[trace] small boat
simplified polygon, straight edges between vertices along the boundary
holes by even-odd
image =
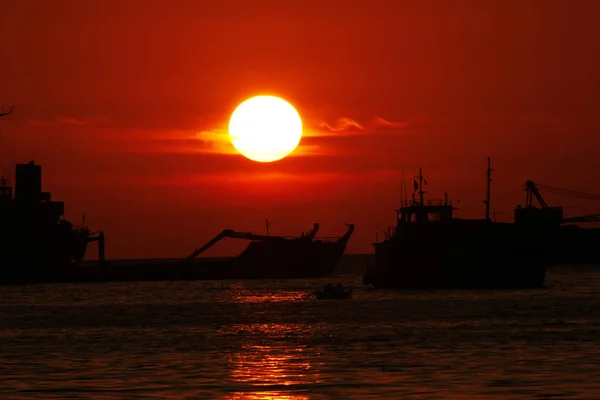
[[[352,289],[344,288],[341,284],[337,283],[333,284],[331,283],[324,286],[323,290],[319,290],[315,292],[317,299],[352,299]]]

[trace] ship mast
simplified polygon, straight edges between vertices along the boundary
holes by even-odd
[[[423,196],[425,192],[423,190],[423,182],[422,167],[420,167],[419,172],[419,198],[420,206],[423,206],[424,204],[424,196]]]
[[[10,109],[6,110],[6,112],[4,108],[0,108],[0,117],[6,116],[12,114],[14,109],[14,104]],[[4,188],[5,188],[7,183],[5,179],[3,174],[2,173],[1,182],[1,187]]]
[[[485,207],[486,205],[485,212],[485,219],[486,221],[490,221],[490,211],[491,189],[491,183],[492,181],[491,176],[491,172],[493,171],[491,168],[491,161],[489,156],[487,159],[488,163],[487,174],[487,181],[486,200],[484,201]]]

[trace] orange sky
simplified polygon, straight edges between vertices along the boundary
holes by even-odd
[[[185,255],[224,228],[263,232],[265,216],[271,218],[273,234],[296,234],[321,221],[323,235],[342,234],[348,221],[357,225],[348,252],[371,252],[377,224],[383,228],[393,222],[402,171],[410,178],[422,164],[432,197],[441,197],[444,191],[461,201],[458,216],[482,217],[487,155],[492,157],[494,169],[493,201],[500,219],[511,219],[513,206],[522,202],[524,180],[595,193],[600,173],[600,49],[597,1],[399,1],[232,1],[152,0],[22,1],[3,2],[0,24],[2,41],[0,69],[0,105],[16,105],[14,115],[0,119],[1,151],[5,174],[12,176],[12,164],[33,159],[44,166],[44,187],[66,203],[67,217],[78,223],[84,211],[92,228],[106,231],[108,257],[175,257]],[[279,94],[297,107],[304,121],[307,134],[297,154],[274,164],[258,164],[233,153],[222,137],[230,115],[237,104],[253,94]],[[547,195],[549,203],[579,206],[572,214],[600,210],[600,206]],[[223,244],[207,255],[226,254],[231,248]]]

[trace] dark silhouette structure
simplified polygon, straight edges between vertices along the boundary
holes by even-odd
[[[24,283],[53,280],[57,277],[67,275],[72,268],[82,261],[90,242],[98,241],[101,262],[104,257],[104,234],[100,232],[92,232],[85,226],[75,226],[64,218],[64,203],[52,200],[51,193],[42,191],[42,170],[40,165],[36,165],[33,160],[26,164],[16,164],[15,172],[14,191],[9,180],[2,176],[0,180],[0,253],[2,257],[0,263],[0,283]],[[0,110],[0,117],[13,114],[14,106],[7,110]]]
[[[231,279],[288,279],[320,277],[333,273],[346,249],[346,245],[354,230],[354,225],[350,224],[346,233],[340,238],[323,238],[319,239],[315,237],[320,225],[315,223],[313,230],[298,237],[290,237],[254,234],[247,232],[238,232],[231,230],[225,230],[183,259],[129,263],[111,263],[98,267],[87,267],[78,274],[80,281],[147,281],[170,280],[208,280]],[[202,253],[225,237],[250,241],[246,249],[237,257],[214,259],[196,258]]]
[[[549,206],[538,189],[543,188],[548,191],[577,198],[600,201],[600,196],[538,184],[530,180],[525,184],[526,196],[525,207],[518,206],[515,210],[515,223],[522,224],[541,224],[545,226],[551,226],[556,233],[551,242],[554,253],[553,264],[596,264],[600,262],[600,252],[597,251],[597,247],[600,242],[600,228],[586,228],[573,224],[600,222],[600,214],[592,214],[566,218],[563,215],[563,206]],[[534,198],[539,205],[534,205]]]
[[[491,168],[488,157],[486,210],[484,219],[460,219],[453,216],[454,206],[446,193],[444,200],[434,201],[425,201],[424,196],[422,170],[416,178],[411,201],[403,200],[397,215],[396,227],[385,232],[384,241],[374,243],[375,251],[375,265],[364,273],[363,283],[379,287],[413,289],[446,288],[532,288],[543,286],[546,269],[551,263],[554,256],[552,245],[557,232],[556,227],[546,220],[529,223],[529,218],[519,219],[513,223],[491,222],[489,209],[490,203]],[[526,208],[521,217],[529,212]]]
[[[297,237],[274,236],[224,230],[184,259],[127,263],[107,262],[104,257],[105,241],[104,232],[92,232],[85,226],[77,226],[64,219],[64,203],[51,200],[51,193],[42,191],[42,168],[32,161],[27,164],[17,164],[14,195],[11,184],[3,177],[0,188],[0,249],[3,256],[0,268],[0,283],[7,284],[54,282],[85,282],[232,279],[279,279],[302,278],[326,276],[335,270],[346,248],[347,243],[354,230],[354,225],[350,224],[346,233],[340,238],[315,238],[320,225],[316,222],[312,230]],[[248,247],[237,257],[218,259],[197,259],[199,255],[224,238],[230,238],[250,240]],[[81,265],[89,244],[97,240],[99,248],[99,263]]]
[[[340,283],[330,283],[326,285],[322,290],[318,290],[314,292],[317,299],[352,299],[352,290],[348,288],[344,288]]]
[[[0,283],[22,283],[44,281],[52,281],[61,276],[68,275],[73,268],[83,260],[89,242],[99,241],[100,259],[103,260],[104,248],[104,234],[100,232],[92,232],[85,226],[75,226],[64,218],[64,203],[52,200],[51,193],[42,191],[42,168],[32,161],[26,164],[16,164],[14,192],[10,182],[2,176],[0,183],[0,254],[2,254],[2,263],[0,267]]]
[[[315,238],[320,224],[315,224],[312,230],[298,237],[263,235],[225,230],[185,258],[169,261],[124,263],[106,262],[104,257],[105,241],[104,232],[92,232],[85,226],[76,226],[64,219],[64,203],[51,200],[51,193],[42,191],[42,168],[32,161],[27,164],[17,164],[14,195],[11,184],[3,177],[0,188],[0,249],[3,256],[0,268],[0,284],[15,284],[53,282],[85,282],[232,279],[283,279],[317,277],[328,275],[334,271],[345,250],[346,245],[354,230],[354,225],[350,224],[346,233],[340,238]],[[249,245],[239,256],[225,259],[196,259],[199,255],[224,238],[231,238],[249,240]],[[99,247],[99,262],[92,265],[81,265],[89,243],[96,241]]]

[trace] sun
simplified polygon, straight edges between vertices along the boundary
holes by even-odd
[[[302,137],[302,121],[298,113],[292,105],[279,97],[271,96],[256,96],[243,101],[232,113],[229,123],[229,133],[232,143],[236,150],[248,159],[259,162],[271,162],[283,159],[296,149]]]

